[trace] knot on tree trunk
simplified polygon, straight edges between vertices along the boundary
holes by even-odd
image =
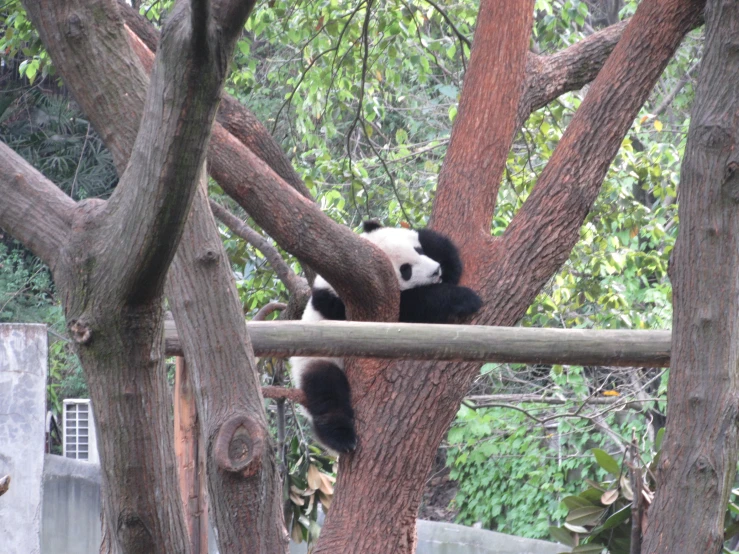
[[[207,266],[213,265],[217,262],[219,257],[218,252],[214,249],[207,249],[198,255],[198,260],[202,265]]]
[[[119,543],[125,552],[155,552],[156,549],[152,534],[150,529],[138,514],[125,510],[120,513],[116,532]]]
[[[243,477],[249,477],[257,474],[262,464],[262,459],[265,449],[265,430],[261,424],[249,416],[238,415],[232,417],[221,426],[215,441],[215,459],[219,468],[234,473],[241,473]]]
[[[92,330],[86,322],[82,320],[76,320],[76,319],[69,322],[68,329],[74,341],[79,344],[87,344],[91,341],[92,335]]]

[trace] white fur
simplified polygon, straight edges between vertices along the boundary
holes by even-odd
[[[415,248],[421,248],[417,232],[409,229],[382,227],[371,232],[359,235],[377,246],[389,257],[398,279],[400,290],[405,290],[417,287],[441,282],[440,264],[434,260],[417,252]],[[400,267],[405,264],[410,264],[412,268],[412,278],[407,281],[401,277]]]

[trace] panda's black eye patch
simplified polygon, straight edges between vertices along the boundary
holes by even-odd
[[[411,279],[413,270],[412,271],[412,267],[410,264],[406,263],[406,264],[401,265],[400,270],[401,276],[403,280],[407,281]]]
[[[422,247],[415,247],[414,250],[420,255],[424,255],[424,252]]]

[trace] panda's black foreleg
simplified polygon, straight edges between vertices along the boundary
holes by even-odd
[[[438,283],[401,291],[399,321],[410,323],[450,323],[476,313],[482,307],[482,302],[479,296],[469,288],[455,285],[450,283]]]
[[[352,452],[356,447],[357,442],[354,422],[354,414],[351,404],[351,396],[349,384],[345,374],[337,365],[329,360],[317,359],[310,363],[301,376],[301,386],[306,398],[305,407],[311,416],[316,437],[318,441],[330,449],[339,453]]]

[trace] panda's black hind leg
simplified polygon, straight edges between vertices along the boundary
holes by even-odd
[[[349,384],[345,374],[336,364],[328,360],[315,360],[306,368],[301,377],[301,386],[306,398],[305,406],[313,420],[314,431],[319,442],[328,448],[339,453],[345,453],[353,451],[356,447],[357,441],[354,422],[354,414],[351,404],[351,396]]]

